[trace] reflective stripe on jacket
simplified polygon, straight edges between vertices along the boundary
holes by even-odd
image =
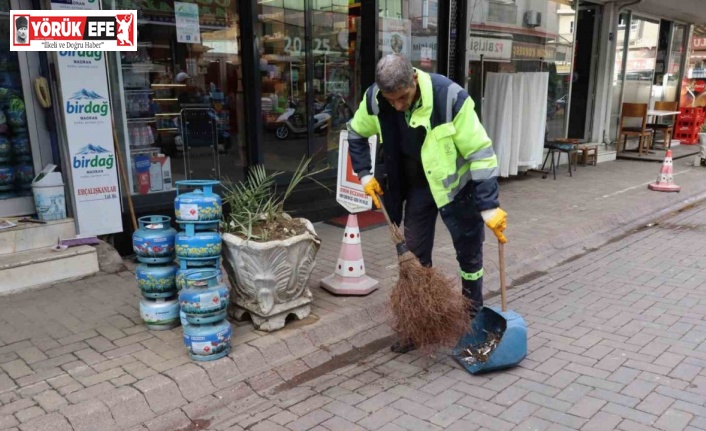
[[[412,113],[409,123],[409,127],[422,127],[427,131],[421,150],[421,160],[434,200],[439,208],[451,202],[455,197],[469,182],[473,182],[476,205],[479,211],[499,207],[497,177],[499,173],[497,159],[490,139],[474,111],[474,103],[467,93],[457,84],[443,76],[416,70],[423,105]],[[394,193],[385,199],[399,202],[399,208],[387,208],[401,217],[401,191],[397,184],[401,183],[399,164],[400,160],[399,143],[389,141],[400,138],[394,136],[394,121],[389,118],[398,113],[381,95],[376,85],[372,85],[367,91],[352,120],[348,123],[349,139],[349,150],[354,170],[361,177],[370,173],[371,163],[367,137],[379,134],[385,156],[385,166],[388,173],[388,188]]]

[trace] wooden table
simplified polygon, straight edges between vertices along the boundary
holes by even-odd
[[[655,123],[654,117],[661,117],[677,115],[682,112],[679,111],[658,110],[652,109],[647,112],[648,117],[653,117],[647,123]],[[656,132],[655,134],[653,130],[653,134],[650,147],[655,144],[654,140],[656,136]],[[648,148],[648,153],[651,153],[650,148]],[[667,145],[663,141],[662,146]]]
[[[676,111],[658,110],[651,109],[647,111],[648,118],[649,117],[662,117],[666,116],[677,115],[681,113],[680,111]],[[654,122],[652,121],[647,121],[650,122]]]

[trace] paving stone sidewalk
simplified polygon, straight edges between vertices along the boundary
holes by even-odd
[[[397,271],[394,250],[384,227],[361,233],[368,274],[381,281],[379,290],[366,297],[334,297],[318,287],[319,280],[332,272],[337,259],[343,230],[326,224],[316,224],[323,243],[309,284],[315,297],[311,317],[272,334],[256,331],[246,322],[234,327],[233,350],[228,358],[210,363],[192,363],[183,347],[180,328],[170,331],[147,331],[138,315],[139,294],[131,271],[108,274],[0,298],[0,430],[17,427],[23,430],[66,429],[108,430],[129,428],[145,422],[149,429],[175,430],[174,423],[198,419],[242,400],[256,399],[272,388],[327,367],[341,355],[356,351],[393,335],[386,323],[386,299]],[[620,161],[579,169],[573,179],[561,174],[556,181],[532,176],[502,182],[500,200],[510,215],[507,250],[511,281],[535,271],[543,270],[645,223],[665,212],[703,197],[706,192],[706,169],[688,167],[682,159],[675,162],[675,180],[685,189],[679,194],[648,192],[645,184],[657,177],[658,164]],[[455,273],[454,252],[444,227],[439,224],[434,263]],[[497,260],[493,241],[486,242],[487,291],[493,291],[497,284],[492,280]],[[524,286],[514,294],[527,291]]]
[[[440,430],[458,431],[563,430],[602,431],[614,430],[635,431],[693,431],[706,429],[706,322],[703,317],[706,310],[706,206],[702,206],[553,270],[510,294],[510,307],[525,317],[528,327],[530,353],[518,368],[476,376],[470,375],[443,351],[430,358],[415,354],[395,355],[386,349],[363,361],[329,373],[290,390],[261,399],[247,410],[241,409],[207,418],[209,428],[219,430],[287,431]]]

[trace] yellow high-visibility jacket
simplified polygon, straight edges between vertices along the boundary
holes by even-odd
[[[473,101],[461,86],[441,75],[416,70],[422,106],[414,110],[409,121],[409,127],[423,129],[423,143],[421,149],[421,160],[425,175],[436,204],[440,208],[454,200],[456,196],[468,183],[472,181],[476,206],[479,211],[498,207],[498,165],[491,141],[476,114]],[[401,166],[400,137],[398,121],[404,121],[404,113],[397,112],[381,95],[376,84],[368,88],[362,101],[352,120],[348,124],[349,151],[354,171],[361,178],[371,172],[371,164],[368,137],[378,135],[382,144],[387,182],[385,186],[385,205],[396,224],[401,221],[403,197],[405,184]]]

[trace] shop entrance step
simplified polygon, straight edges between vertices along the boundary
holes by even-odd
[[[99,271],[98,259],[96,249],[91,246],[78,246],[59,251],[55,251],[50,247],[24,251],[10,254],[0,255],[0,294],[4,294],[27,289],[49,286],[61,282],[73,280],[94,274]]]
[[[50,247],[57,244],[57,238],[63,239],[74,238],[76,234],[74,220],[75,219],[69,218],[53,221],[49,221],[45,224],[27,223],[21,223],[17,221],[21,218],[9,218],[8,220],[16,224],[17,226],[10,228],[0,230],[0,256],[32,250]]]

